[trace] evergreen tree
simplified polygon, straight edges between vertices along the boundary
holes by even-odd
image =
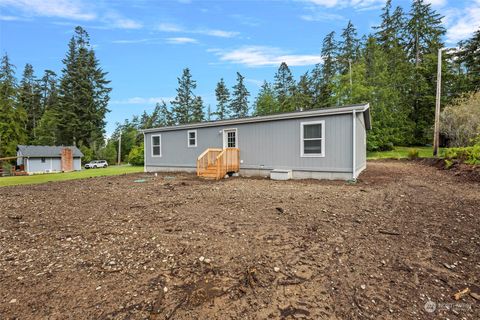
[[[415,0],[412,5],[409,15],[409,19],[406,25],[407,40],[405,48],[407,52],[409,60],[413,63],[412,73],[409,80],[410,87],[409,92],[409,102],[412,107],[411,118],[415,125],[414,135],[416,144],[424,144],[432,142],[432,128],[434,119],[436,84],[437,55],[439,48],[444,47],[441,38],[445,31],[441,21],[442,17],[431,8],[431,5],[423,0]]]
[[[230,113],[232,118],[236,118],[247,117],[249,109],[248,104],[248,98],[250,94],[244,84],[244,77],[237,71],[237,82],[233,89],[233,97],[230,104]]]
[[[38,145],[45,145],[52,146],[57,144],[58,132],[57,126],[58,124],[58,114],[56,109],[52,107],[46,109],[38,123],[35,140],[34,139],[33,144]]]
[[[10,62],[7,54],[5,54],[2,58],[0,65],[0,157],[11,156],[16,155],[16,145],[25,143],[27,139],[27,135],[25,129],[27,121],[27,115],[23,108],[17,102],[17,86],[15,76],[14,67]]]
[[[351,64],[355,62],[359,54],[359,41],[357,37],[357,32],[351,21],[349,21],[346,27],[341,34],[342,40],[339,45],[338,67],[341,74],[345,74],[349,73],[350,68]]]
[[[463,82],[463,85],[458,86],[458,89],[462,91],[480,91],[480,29],[478,29],[469,40],[463,41],[459,43],[459,50],[456,54],[456,57],[461,65],[459,67],[462,72],[464,76],[458,80]]]
[[[254,115],[259,116],[267,115],[274,113],[278,111],[278,104],[275,95],[274,91],[271,86],[268,82],[264,81],[263,85],[262,85],[258,94],[255,101],[254,111]]]
[[[192,113],[190,121],[193,122],[201,122],[205,120],[205,114],[203,110],[204,107],[202,98],[200,96],[196,96],[193,101],[192,108]]]
[[[293,99],[296,110],[307,110],[313,108],[313,95],[309,75],[307,71],[306,73],[301,76],[296,88]]]
[[[184,68],[181,78],[177,78],[179,87],[177,89],[177,95],[174,101],[170,101],[173,106],[172,110],[174,118],[177,124],[184,124],[196,121],[196,117],[199,115],[193,116],[194,112],[199,112],[194,108],[198,108],[198,102],[192,90],[196,89],[196,81],[192,79],[192,76],[190,72],[189,68]]]
[[[336,71],[338,67],[337,61],[338,51],[338,46],[335,40],[335,32],[331,32],[324,37],[321,53],[323,59],[323,63],[320,72],[316,71],[319,75],[312,75],[312,79],[320,79],[318,80],[313,80],[316,84],[314,85],[315,95],[319,95],[313,101],[315,108],[323,108],[333,106],[335,102],[332,97],[332,93],[334,84],[334,80],[336,75]]]
[[[276,96],[276,99],[279,105],[279,111],[286,112],[295,110],[293,98],[294,93],[296,84],[292,74],[288,66],[285,62],[282,62],[277,71],[274,78],[275,79],[273,88]]]
[[[69,43],[69,49],[65,59],[63,59],[64,67],[62,70],[62,77],[60,81],[59,100],[59,106],[62,111],[59,115],[59,143],[67,145],[72,144],[82,145],[89,147],[102,144],[105,125],[105,116],[108,111],[109,94],[111,90],[108,86],[110,81],[106,80],[107,73],[101,68],[98,60],[95,55],[94,51],[90,46],[88,33],[82,27],[75,27],[75,33]]]
[[[228,105],[230,101],[230,95],[229,91],[224,82],[224,78],[221,78],[216,87],[215,92],[217,103],[217,109],[215,113],[214,114],[218,120],[222,120],[228,118],[229,116],[228,111]]]
[[[27,121],[26,130],[29,137],[29,141],[33,141],[36,136],[36,129],[39,121],[42,115],[41,96],[41,90],[36,78],[34,72],[32,65],[27,63],[24,70],[19,89],[19,103],[22,108],[26,111],[27,115]]]
[[[57,77],[56,73],[50,70],[45,70],[44,75],[40,80],[41,102],[42,113],[51,108],[58,108],[58,88]]]

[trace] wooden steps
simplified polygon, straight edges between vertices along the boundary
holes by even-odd
[[[239,155],[239,148],[227,148],[223,149],[215,148],[208,148],[198,157],[197,162],[197,176],[202,177],[206,179],[213,179],[218,180],[224,178],[227,173],[232,172],[239,172],[239,164],[240,160]]]

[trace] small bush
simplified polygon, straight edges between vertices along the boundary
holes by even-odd
[[[453,165],[454,162],[451,160],[446,159],[444,160],[445,166],[446,169],[450,169]]]
[[[138,146],[133,147],[128,156],[128,162],[132,165],[139,166],[144,165],[144,146],[142,145]]]
[[[419,150],[415,149],[409,149],[408,154],[408,158],[412,160],[415,159],[419,158]]]
[[[457,148],[449,148],[445,150],[445,158],[448,160],[458,160],[465,163],[469,164],[476,165],[480,164],[480,144],[471,147]]]

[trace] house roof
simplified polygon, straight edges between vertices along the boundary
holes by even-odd
[[[242,118],[195,123],[182,125],[162,127],[142,130],[144,133],[155,132],[171,131],[189,129],[220,126],[227,125],[250,123],[283,120],[312,117],[352,113],[354,111],[359,112],[363,112],[365,121],[366,129],[371,129],[371,121],[369,107],[369,103],[364,104],[358,104],[332,108],[313,109],[311,110],[299,111],[284,113],[280,113],[263,116],[254,116]]]
[[[75,146],[44,146],[22,145],[17,145],[17,151],[24,157],[61,157],[61,153],[62,149],[67,148],[72,149],[73,153],[73,157],[83,157],[83,153]]]

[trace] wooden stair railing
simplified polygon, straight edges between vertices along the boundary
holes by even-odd
[[[210,178],[218,180],[223,178],[227,173],[232,172],[239,172],[239,164],[240,160],[239,155],[239,148],[227,148],[223,149],[209,148],[204,151],[197,159],[197,176],[201,176],[206,178]]]

